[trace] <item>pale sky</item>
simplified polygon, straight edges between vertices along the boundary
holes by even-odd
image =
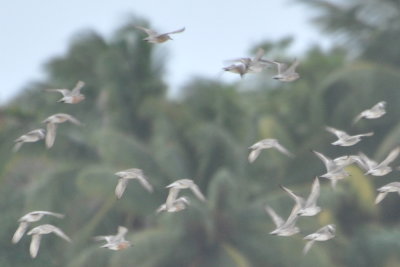
[[[299,55],[310,45],[316,43],[327,46],[329,41],[320,35],[317,28],[310,23],[311,10],[290,0],[169,0],[79,0],[42,0],[38,1],[28,0],[11,0],[3,2],[0,11],[0,21],[2,36],[0,44],[1,57],[0,64],[0,75],[2,82],[0,93],[0,100],[2,104],[30,82],[44,78],[43,64],[51,57],[64,54],[72,37],[80,31],[87,29],[93,29],[107,37],[127,20],[128,15],[133,14],[148,20],[156,31],[165,32],[177,29],[185,26],[187,31],[173,36],[174,40],[161,44],[161,51],[168,51],[166,80],[173,90],[182,86],[194,76],[215,77],[221,72],[225,60],[249,55],[248,50],[257,43],[264,40],[276,40],[289,35],[296,37],[293,49],[294,55]],[[225,73],[221,79],[236,79],[235,74]]]

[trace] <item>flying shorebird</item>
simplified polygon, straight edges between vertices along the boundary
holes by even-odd
[[[298,65],[299,65],[299,61],[296,59],[288,68],[287,64],[278,62],[277,61],[261,60],[259,61],[263,62],[277,65],[278,72],[279,73],[271,78],[284,82],[292,82],[298,79],[300,76],[295,70]]]
[[[84,100],[85,98],[86,97],[82,94],[80,92],[81,88],[86,84],[82,81],[78,81],[74,88],[72,90],[66,89],[45,89],[46,91],[53,92],[58,92],[62,94],[63,96],[62,98],[57,101],[57,102],[61,102],[71,104],[75,104],[80,102]]]
[[[159,213],[163,211],[171,212],[171,213],[180,211],[186,209],[186,208],[190,203],[190,201],[185,197],[181,197],[176,199],[170,204],[170,206],[167,210],[167,204],[165,203],[160,206],[157,210],[156,212]],[[173,190],[172,188],[171,190]],[[175,190],[177,190],[176,188]]]
[[[255,161],[255,160],[263,149],[275,148],[282,153],[290,157],[291,157],[295,156],[290,152],[277,141],[279,140],[273,139],[264,139],[260,141],[259,141],[248,148],[252,150],[251,151],[248,157],[249,162],[251,163]]]
[[[318,177],[316,177],[313,183],[311,191],[309,196],[306,201],[303,197],[301,197],[295,194],[289,189],[281,185],[281,188],[289,194],[289,195],[300,207],[299,212],[298,210],[297,215],[302,216],[313,216],[319,213],[321,209],[321,208],[317,206],[317,200],[319,196],[320,192],[320,185]]]
[[[332,186],[334,189],[338,180],[343,179],[350,175],[343,169],[347,166],[355,162],[357,162],[356,161],[355,157],[351,156],[343,156],[333,160],[319,152],[312,150],[312,151],[324,164],[327,171],[325,174],[318,176],[321,177],[326,178],[330,180]]]
[[[32,238],[30,246],[30,253],[32,258],[36,257],[40,246],[41,238],[43,234],[47,234],[54,233],[65,240],[69,242],[71,242],[70,238],[60,229],[50,224],[44,224],[36,227],[30,230],[27,234],[28,235],[32,235]]]
[[[204,196],[201,192],[199,188],[194,182],[193,180],[189,179],[181,179],[172,183],[165,187],[170,189],[169,192],[166,203],[165,202],[167,210],[171,209],[173,207],[174,203],[177,199],[177,196],[180,190],[185,189],[190,189],[195,195],[199,200],[204,201],[206,200]]]
[[[361,141],[361,137],[371,136],[375,133],[372,132],[350,136],[346,132],[336,129],[332,127],[326,127],[325,129],[329,132],[337,136],[338,140],[330,144],[334,145],[345,146],[350,146],[354,145],[360,141]]]
[[[298,215],[299,209],[300,211],[300,206],[297,204],[295,204],[287,220],[285,221],[279,216],[275,213],[275,212],[270,206],[266,205],[265,207],[265,211],[269,214],[276,226],[276,227],[277,228],[269,233],[273,235],[284,236],[290,236],[295,234],[299,232],[299,229],[295,224],[299,216]]]
[[[151,184],[148,182],[148,178],[146,177],[141,169],[133,168],[117,172],[115,175],[119,177],[119,180],[117,185],[115,189],[115,193],[118,199],[120,199],[125,190],[130,179],[137,179],[142,186],[149,192],[153,192],[153,188]]]
[[[245,64],[241,63],[237,64],[232,64],[228,66],[223,68],[224,71],[226,71],[239,74],[241,78],[248,72],[248,69]]]
[[[375,203],[376,204],[380,203],[386,196],[388,193],[393,192],[397,192],[400,196],[400,182],[392,182],[390,183],[385,185],[377,189],[377,190],[379,193],[376,198]]]
[[[144,40],[150,43],[161,43],[165,42],[169,40],[173,40],[170,36],[170,34],[174,34],[183,32],[185,29],[185,27],[182,28],[178,30],[170,32],[160,34],[153,30],[139,26],[135,26],[136,28],[141,30],[145,32],[148,36],[147,37],[142,40]]]
[[[330,224],[321,228],[316,232],[311,234],[304,237],[305,240],[309,240],[306,244],[303,250],[303,251],[304,256],[310,249],[315,241],[326,241],[331,239],[335,237],[336,227],[334,224]]]
[[[230,60],[228,61],[233,62],[238,62],[238,64],[233,64],[229,66],[223,68],[223,70],[231,72],[240,74],[241,78],[242,77],[247,73],[256,73],[260,72],[267,67],[269,63],[268,63],[261,61],[262,57],[265,53],[264,49],[260,48],[259,48],[254,58],[247,57]]]
[[[14,140],[15,144],[13,148],[13,152],[17,152],[21,147],[24,143],[31,142],[36,142],[45,138],[46,133],[44,129],[35,129],[37,130],[33,130],[25,134]]]
[[[369,174],[375,176],[383,176],[391,172],[393,167],[387,166],[396,159],[400,152],[400,147],[395,147],[381,163],[377,163],[376,161],[372,160],[365,155],[365,154],[360,152],[359,155],[359,159],[361,159],[357,161],[358,165],[366,171],[365,175]]]
[[[116,235],[102,236],[98,236],[94,237],[94,240],[99,241],[105,240],[107,243],[101,246],[103,248],[107,248],[111,250],[123,250],[133,245],[130,243],[132,242],[125,240],[125,236],[129,230],[125,227],[121,226],[118,227],[118,232]]]
[[[386,112],[385,107],[386,109],[386,103],[385,101],[381,101],[376,104],[371,108],[363,111],[358,115],[357,115],[353,121],[353,125],[354,124],[358,121],[363,118],[370,119],[374,119],[379,118],[385,114]]]
[[[68,121],[76,125],[83,125],[77,119],[72,116],[68,114],[62,113],[58,113],[48,117],[48,118],[41,122],[47,124],[46,143],[46,147],[50,149],[53,145],[55,140],[56,134],[57,125],[55,124],[63,123],[67,121]]]
[[[62,218],[65,216],[62,214],[46,211],[34,211],[28,213],[21,217],[18,221],[20,223],[12,239],[12,243],[17,243],[22,237],[26,231],[30,223],[39,221],[42,217],[46,215],[53,216],[58,218]]]

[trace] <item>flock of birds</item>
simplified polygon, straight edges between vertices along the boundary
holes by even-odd
[[[324,164],[326,168],[326,173],[319,176],[330,180],[333,188],[338,181],[350,175],[344,169],[354,163],[364,169],[366,174],[381,176],[393,171],[389,164],[399,155],[400,149],[397,147],[390,152],[386,159],[379,163],[369,158],[364,154],[343,156],[335,159],[330,158],[317,151],[312,151]],[[316,204],[320,193],[320,183],[317,176],[312,185],[311,192],[307,199],[297,195],[285,186],[280,186],[295,202],[292,210],[285,222],[270,206],[266,205],[265,210],[271,217],[277,228],[269,233],[280,236],[290,236],[300,232],[299,228],[295,225],[300,216],[316,216],[322,209]],[[240,58],[232,60],[233,64],[224,68],[222,70],[238,74],[242,77],[247,73],[257,73],[272,65],[276,65],[278,73],[271,78],[284,82],[293,82],[301,76],[295,71],[300,61],[296,60],[289,66],[280,62],[263,59],[264,50],[260,48],[254,58]],[[17,152],[24,143],[36,142],[45,139],[45,144],[48,149],[54,145],[56,135],[57,125],[68,121],[76,125],[83,125],[80,121],[71,115],[63,113],[57,113],[47,118],[41,122],[46,124],[46,129],[36,129],[25,134],[16,139],[13,151]],[[157,213],[164,212],[178,212],[187,208],[190,203],[186,196],[179,196],[180,191],[184,189],[190,189],[199,200],[206,201],[205,197],[192,179],[180,179],[166,186],[169,190],[166,201],[156,211]],[[153,192],[153,188],[142,169],[132,168],[114,173],[119,178],[115,190],[115,194],[118,199],[122,197],[129,181],[136,179],[149,193]],[[59,228],[50,224],[42,224],[29,230],[26,234],[32,236],[30,247],[30,254],[33,259],[37,256],[41,241],[42,235],[53,233],[71,243],[70,238]],[[64,218],[63,214],[46,211],[32,211],[18,219],[19,225],[12,239],[12,243],[17,243],[24,235],[30,225],[40,220],[45,216],[52,216],[58,218]],[[116,235],[98,236],[94,237],[94,241],[106,241],[101,247],[113,250],[122,250],[132,246],[131,242],[125,239],[128,229],[119,225]],[[249,147],[250,151],[248,158],[250,163],[254,162],[263,149],[273,148],[290,157],[295,156],[290,152],[275,139],[264,139]],[[73,89],[46,89],[46,91],[62,93],[62,98],[57,101],[69,104],[77,104],[84,100],[85,96],[80,92],[85,84],[82,80],[78,82]],[[331,239],[335,236],[335,224],[329,224],[304,237],[308,241],[304,247],[303,254],[307,253],[315,241],[325,241]],[[337,136],[338,140],[331,145],[346,146],[351,146],[361,141],[361,138],[371,136],[372,132],[352,136],[343,131],[330,127],[326,127],[327,131]],[[160,34],[155,31],[139,26],[135,26],[149,35],[143,39],[150,43],[162,43],[172,39],[169,35],[183,32],[186,28]],[[381,101],[371,108],[362,112],[355,118],[354,123],[363,118],[368,119],[375,119],[384,115],[386,102]],[[389,192],[400,192],[400,182],[394,182],[378,188],[379,193],[375,202],[379,204]]]
[[[390,165],[398,156],[400,152],[400,147],[396,147],[390,151],[384,160],[379,163],[371,159],[361,152],[356,155],[346,155],[333,159],[319,152],[311,150],[323,163],[326,169],[326,173],[318,176],[330,180],[332,186],[334,189],[338,181],[351,175],[345,169],[348,165],[356,164],[365,171],[364,175],[383,176],[391,172],[393,169]],[[311,191],[307,199],[297,195],[291,190],[281,185],[281,187],[295,202],[290,214],[286,221],[281,218],[268,204],[265,209],[277,227],[270,234],[281,236],[291,236],[300,232],[300,229],[295,225],[300,216],[316,216],[322,209],[317,205],[317,201],[320,194],[320,186],[319,179],[317,176],[312,185]],[[249,147],[251,151],[248,157],[250,163],[254,162],[263,149],[275,148],[282,153],[290,157],[294,155],[290,152],[275,139],[264,139]],[[330,144],[341,146],[352,146],[360,142],[362,137],[368,137],[373,135],[373,132],[354,135],[350,135],[343,131],[330,127],[326,127],[325,130],[335,135],[338,139]],[[303,250],[303,254],[307,253],[315,241],[325,241],[335,237],[336,227],[334,224],[329,224],[304,237],[308,241]],[[363,111],[353,120],[353,124],[363,118],[368,119],[378,119],[386,113],[386,102],[381,101],[369,109]],[[389,192],[398,192],[400,195],[400,182],[393,182],[376,189],[379,193],[376,198],[375,203],[377,204],[383,200]]]

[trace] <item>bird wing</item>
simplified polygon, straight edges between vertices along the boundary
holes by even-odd
[[[284,222],[282,218],[278,215],[276,213],[270,206],[266,205],[265,208],[265,210],[269,215],[272,219],[277,228],[284,224]]]
[[[367,132],[369,133],[360,134],[353,136],[356,137],[364,137],[373,136],[374,134],[374,132]]]
[[[271,62],[277,65],[278,73],[278,74],[282,74],[282,72],[286,71],[287,67],[287,64],[278,62],[277,61],[273,61]]]
[[[166,204],[161,204],[163,205],[160,205],[156,211],[156,213],[159,213],[166,210]]]
[[[303,206],[305,204],[305,200],[301,197],[293,193],[293,191],[281,185],[280,186],[284,191],[288,193],[291,198],[295,200],[295,202],[301,206]]]
[[[57,92],[61,93],[64,97],[70,95],[71,91],[67,89],[45,89],[46,91],[51,92]]]
[[[34,130],[33,130],[29,132],[24,135],[25,137],[26,138],[30,140],[37,139],[35,138],[40,138],[40,135],[41,137],[43,131],[45,130],[41,129],[36,129]]]
[[[262,149],[255,149],[253,150],[249,153],[248,160],[251,164],[252,163],[256,160],[260,153]]]
[[[400,147],[396,147],[398,148],[393,149],[388,155],[377,167],[384,166],[386,166],[392,162],[396,159],[400,152]]]
[[[20,149],[24,142],[20,141],[21,142],[16,142],[14,146],[13,147],[12,151],[15,152],[16,152]]]
[[[115,194],[118,199],[120,199],[122,196],[126,188],[129,181],[128,179],[124,178],[120,178],[118,181],[117,185],[115,189]]]
[[[333,168],[335,164],[333,163],[332,159],[331,159],[328,157],[319,152],[312,150],[313,153],[322,161],[323,161],[324,164],[328,172]]]
[[[18,227],[12,238],[12,243],[15,244],[20,240],[26,231],[29,224],[30,223],[25,222],[21,222]]]
[[[196,184],[192,184],[194,185],[190,186],[191,191],[196,195],[196,197],[202,201],[206,201],[205,197],[201,192],[199,188]]]
[[[108,235],[110,236],[95,236],[94,235],[93,240],[98,241],[103,241],[103,240],[107,242],[108,243],[110,243],[114,237],[115,236]]]
[[[316,240],[311,240],[307,242],[304,248],[302,254],[303,252],[303,255],[307,254],[310,249],[314,243],[315,241]]]
[[[358,158],[355,158],[358,166],[366,171],[367,171],[377,166],[377,163],[374,161],[368,158],[364,153],[360,152],[359,151]]]
[[[78,81],[74,88],[72,90],[72,94],[76,95],[80,94],[81,87],[82,88],[85,84],[86,83],[82,81]]]
[[[296,58],[295,60],[285,71],[284,69],[285,74],[294,73],[296,68],[299,64],[299,62]]]
[[[299,217],[298,212],[301,208],[299,204],[296,203],[293,207],[291,212],[285,223],[286,226],[289,226],[294,225],[298,218]]]
[[[34,234],[33,236],[32,234],[32,239],[30,245],[30,254],[32,258],[34,258],[36,257],[40,246],[41,236],[40,234]]]
[[[55,139],[56,135],[56,133],[57,125],[49,122],[48,124],[47,122],[47,128],[45,141],[46,145],[47,148],[51,148],[54,144]]]
[[[140,183],[145,189],[151,193],[152,191],[153,193],[153,188],[151,184],[149,182],[146,176],[142,175],[139,175],[137,178]]]
[[[178,33],[182,33],[181,32],[185,31],[185,27],[182,28],[174,31],[173,31],[162,34],[165,35]]]
[[[155,31],[141,26],[135,26],[136,28],[141,30],[145,32],[150,36],[154,36],[159,34]]]
[[[262,57],[265,53],[265,50],[263,48],[259,48],[257,51],[255,56],[253,60],[252,59],[253,64],[255,62],[259,62]]]
[[[313,183],[310,194],[306,202],[306,205],[310,205],[315,204],[320,194],[320,185],[318,177],[316,177]]]
[[[59,218],[63,218],[66,216],[63,214],[57,213],[46,211],[35,211],[35,213],[47,215],[53,216]]]
[[[290,157],[294,157],[294,155],[290,152],[278,142],[276,142],[273,146],[279,151],[284,154]]]
[[[330,132],[335,135],[340,139],[341,139],[349,137],[349,135],[345,132],[332,127],[327,126],[327,127],[324,128],[329,132]]]
[[[71,242],[71,240],[62,230],[57,227],[54,226],[53,230],[52,228],[52,232],[56,234],[58,236],[69,242]]]
[[[375,204],[377,204],[381,202],[386,196],[388,192],[382,192],[378,194],[375,200]]]
[[[174,203],[177,198],[178,194],[180,190],[180,189],[172,187],[171,187],[168,194],[167,199],[165,203],[166,204],[166,208],[167,210],[171,208],[169,207],[172,207]]]
[[[121,239],[127,234],[128,230],[126,227],[120,226],[118,228],[118,232],[116,236],[115,236],[117,239]]]
[[[82,123],[74,117],[70,115],[67,115],[67,120],[76,125],[82,125]]]
[[[357,123],[360,119],[364,117],[364,112],[362,112],[356,116],[353,120],[353,124]]]

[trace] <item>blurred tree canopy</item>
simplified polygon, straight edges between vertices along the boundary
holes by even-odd
[[[313,46],[301,56],[300,79],[294,83],[282,84],[271,79],[271,70],[231,84],[211,79],[194,79],[182,88],[179,99],[171,99],[166,96],[167,86],[163,80],[165,62],[156,56],[158,47],[142,41],[142,34],[133,26],[147,22],[135,18],[121,27],[109,39],[94,32],[83,32],[75,36],[66,54],[52,59],[46,64],[47,76],[43,81],[29,84],[23,93],[1,108],[0,119],[0,135],[3,141],[0,145],[0,204],[3,213],[0,222],[0,266],[110,266],[170,267],[225,266],[396,266],[400,264],[398,227],[400,216],[399,196],[390,195],[378,206],[373,204],[377,187],[395,180],[397,176],[395,172],[381,178],[364,176],[361,170],[354,166],[347,168],[352,176],[340,182],[335,192],[323,178],[319,203],[323,210],[317,217],[299,219],[300,234],[287,238],[268,235],[275,225],[263,209],[267,203],[285,218],[294,203],[277,185],[283,184],[302,196],[308,194],[314,177],[324,172],[324,165],[309,151],[314,149],[332,157],[363,151],[374,159],[381,159],[397,144],[400,133],[400,89],[399,15],[400,2],[394,0],[376,1],[349,1],[344,4],[326,0],[306,0],[307,4],[319,11],[316,20],[325,31],[339,34],[340,43],[328,50]],[[28,253],[30,238],[26,236],[16,245],[11,245],[11,239],[21,215],[34,210],[48,210],[66,214],[65,219],[44,218],[40,223],[52,223],[62,228],[74,241],[71,245],[53,236],[43,237],[38,257],[32,261]],[[46,150],[42,142],[25,144],[18,153],[11,154],[13,139],[35,128],[44,127],[40,122],[50,115],[59,112],[71,114],[85,123],[83,127],[60,124],[54,148]],[[155,214],[157,207],[164,202],[167,195],[166,185],[180,178],[193,178],[207,198],[207,203],[200,203],[190,194],[191,204],[185,211],[174,214]],[[150,195],[134,181],[130,182],[122,199],[116,200],[113,192],[118,179],[113,174],[118,170],[141,167],[156,189]],[[106,250],[92,240],[92,236],[116,233],[119,224],[129,228],[127,239],[133,241],[134,247],[118,252]],[[334,138],[323,129],[327,125],[351,132],[375,131],[375,135],[352,147],[345,148],[329,145]],[[273,150],[265,150],[253,164],[247,163],[248,147],[262,138],[276,138],[297,156],[291,159]],[[87,82],[82,91],[86,96],[86,101],[73,106],[56,103],[58,95],[45,93],[44,88],[72,87],[79,79]],[[305,242],[301,238],[328,223],[336,223],[337,238],[315,245],[307,256],[300,255]],[[388,103],[388,113],[379,120],[361,121],[352,127],[352,119],[360,112],[383,100]],[[291,59],[287,53],[293,39],[285,38],[275,43],[265,41],[254,48],[265,47],[267,58]]]

